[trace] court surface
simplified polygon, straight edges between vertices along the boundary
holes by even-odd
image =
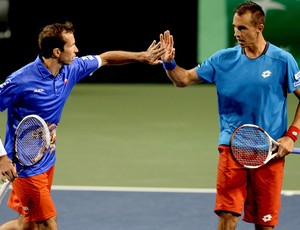
[[[193,86],[185,89],[176,88],[171,84],[80,84],[75,87],[67,103],[57,131],[57,160],[55,172],[53,196],[58,212],[59,230],[193,230],[215,230],[217,225],[217,217],[213,212],[215,192],[214,194],[217,161],[218,157],[217,146],[219,127],[217,112],[217,100],[214,86],[203,85]],[[298,192],[286,192],[282,197],[282,206],[279,230],[299,229],[300,223],[298,216],[300,209],[300,198]],[[300,155],[292,154],[287,157],[283,191],[299,191],[300,165]],[[15,213],[9,210],[4,203],[0,207],[0,225],[3,221],[16,217]],[[289,119],[293,116],[298,100],[292,96],[289,102]],[[253,230],[253,226],[240,220],[238,230]],[[0,117],[1,124],[5,124],[5,116],[3,112]],[[2,125],[1,130],[3,136],[4,130]]]
[[[57,206],[58,214],[58,221],[59,229],[66,230],[210,230],[217,229],[217,217],[213,212],[213,207],[215,194],[213,190],[207,189],[193,189],[135,188],[89,187],[65,187],[59,186],[54,188],[53,192],[53,196]],[[282,210],[280,218],[280,225],[276,228],[277,230],[298,229],[300,224],[299,214],[300,200],[300,192],[292,191],[284,191],[282,197]],[[5,205],[1,205],[0,210],[0,223],[15,217],[15,213],[8,209]],[[238,224],[237,230],[253,230],[253,226],[240,220]]]

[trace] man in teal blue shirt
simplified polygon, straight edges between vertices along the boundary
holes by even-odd
[[[184,87],[199,83],[215,84],[218,97],[218,105],[220,129],[218,144],[219,158],[217,180],[216,184],[217,192],[214,212],[219,216],[218,230],[234,230],[238,222],[238,218],[244,212],[243,221],[255,224],[255,230],[272,230],[278,223],[280,204],[280,198],[283,178],[285,158],[291,151],[298,137],[300,126],[300,105],[296,110],[294,119],[287,130],[287,93],[293,93],[300,99],[300,73],[297,63],[291,54],[265,40],[263,34],[265,23],[265,14],[260,5],[247,0],[236,8],[233,20],[234,35],[239,45],[218,51],[202,63],[194,68],[187,70],[176,64],[174,42],[173,37],[168,30],[160,35],[161,45],[166,48],[166,52],[162,57],[163,65],[170,80],[178,87]],[[231,134],[238,126],[249,123],[260,126],[279,142],[278,153],[275,159],[262,167],[255,169],[248,169],[239,164],[232,156],[229,146]]]

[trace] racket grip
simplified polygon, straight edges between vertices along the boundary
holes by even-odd
[[[10,187],[11,182],[7,179],[6,180],[2,185],[0,191],[0,204],[1,204],[3,199],[5,196],[5,195],[9,189]]]
[[[293,148],[291,153],[296,154],[300,154],[300,147],[297,147]]]

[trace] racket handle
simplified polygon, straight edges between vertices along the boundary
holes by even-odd
[[[2,185],[0,191],[0,203],[1,205],[2,201],[5,196],[5,195],[9,189],[10,185],[11,182],[7,179],[6,180]]]
[[[297,147],[293,148],[291,153],[294,154],[300,154],[300,147]]]

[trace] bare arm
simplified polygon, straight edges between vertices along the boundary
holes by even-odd
[[[103,53],[99,55],[102,61],[102,66],[107,65],[120,65],[127,64],[135,62],[139,62],[146,63],[152,65],[162,64],[162,61],[158,59],[163,55],[165,51],[164,47],[160,47],[160,43],[156,43],[155,39],[146,51],[137,52],[123,51],[117,50],[119,51],[108,51]]]
[[[294,146],[295,142],[294,141],[291,137],[285,135],[277,141],[280,143],[280,146],[278,150],[278,157],[283,157],[289,154]],[[296,109],[295,115],[290,127],[293,126],[300,130],[300,89],[297,89],[294,93],[295,95],[298,99],[299,100],[298,105]]]
[[[175,58],[175,52],[173,36],[172,36],[168,30],[163,33],[165,34],[160,34],[160,42],[162,47],[165,47],[166,51],[162,56],[161,58],[164,63],[167,75],[174,85],[178,87],[185,87],[194,84],[202,82],[199,78],[194,68],[192,69],[187,70],[177,65],[174,58]]]

